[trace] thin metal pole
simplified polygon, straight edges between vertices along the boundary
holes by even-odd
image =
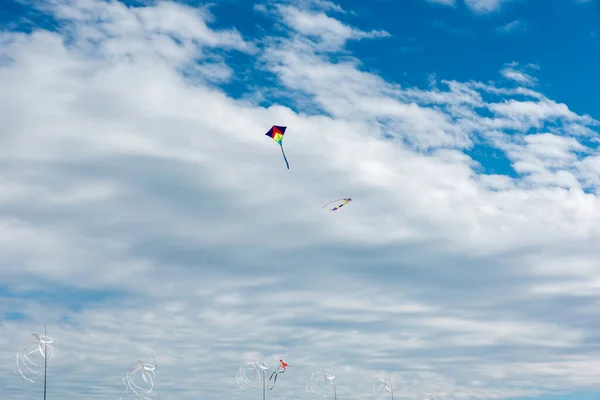
[[[263,400],[266,400],[266,375],[264,370],[262,371],[263,391]]]
[[[43,395],[43,399],[46,400],[47,379],[47,332],[46,325],[44,322],[44,384]]]
[[[157,394],[158,400],[160,400],[160,384],[159,379],[158,366],[156,360],[154,356],[152,356],[153,360],[154,360],[154,364],[156,372],[157,386]]]

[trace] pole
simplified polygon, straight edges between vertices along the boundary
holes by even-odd
[[[262,371],[263,391],[263,400],[266,400],[266,375],[264,370]]]
[[[44,384],[43,395],[43,399],[46,400],[47,379],[47,332],[46,325],[44,322]]]

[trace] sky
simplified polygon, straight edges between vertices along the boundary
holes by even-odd
[[[0,398],[18,400],[42,397],[39,373],[28,383],[16,370],[16,354],[47,326],[55,351],[48,371],[48,392],[52,399],[129,399],[122,379],[141,361],[158,363],[160,395],[164,399],[261,399],[261,388],[239,389],[235,375],[242,364],[263,356],[272,372],[281,357],[290,364],[268,399],[318,399],[305,389],[311,375],[325,367],[334,372],[339,399],[374,399],[373,384],[377,376],[393,380],[394,398],[420,400],[433,393],[437,399],[586,400],[600,397],[600,190],[600,40],[600,3],[596,0],[387,0],[330,2],[326,0],[182,2],[129,2],[94,0],[8,0],[0,4]],[[291,168],[287,170],[279,146],[265,134],[273,124],[288,126],[282,143]],[[349,196],[353,201],[335,213],[323,207],[324,203]]]

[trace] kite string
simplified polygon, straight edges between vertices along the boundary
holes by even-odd
[[[196,268],[193,274],[189,277],[190,285],[194,284],[193,283],[193,279],[197,274],[199,270],[204,264],[213,247],[214,247],[214,243],[212,243],[207,250],[204,255],[201,261]],[[164,331],[167,324],[167,322],[164,322],[159,332],[155,338],[152,344],[151,349],[154,350],[157,342],[158,340],[161,336]],[[186,293],[187,291],[183,292]]]

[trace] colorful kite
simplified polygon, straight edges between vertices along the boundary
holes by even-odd
[[[333,203],[338,203],[338,205],[333,207],[334,208],[330,208],[330,211],[336,211],[342,207],[350,202],[352,202],[352,199],[350,198],[341,198],[343,199],[338,199],[327,203],[322,207],[324,208]]]
[[[285,155],[284,150],[282,144],[283,137],[287,128],[288,127],[282,126],[276,126],[274,125],[265,135],[270,137],[276,142],[280,145],[281,149],[287,168],[288,170],[289,168],[289,164]]]
[[[280,360],[280,364],[277,369],[271,375],[269,379],[269,390],[272,390],[276,382],[278,375],[284,373],[289,365],[281,359]]]

